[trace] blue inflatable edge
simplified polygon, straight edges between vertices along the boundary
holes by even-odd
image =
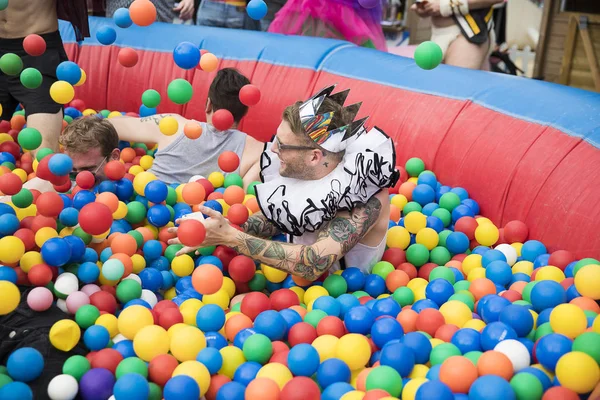
[[[141,50],[171,53],[182,40],[192,42],[222,58],[239,61],[257,61],[274,65],[323,71],[341,76],[425,94],[472,102],[498,112],[527,121],[555,128],[569,135],[585,140],[600,149],[600,94],[546,82],[487,72],[466,70],[442,65],[431,71],[425,71],[416,66],[413,60],[387,53],[359,47],[344,41],[218,28],[155,23],[149,27],[132,26],[126,29],[118,28],[110,18],[89,17],[92,37],[85,39],[82,45],[101,46],[94,34],[103,26],[111,26],[117,33],[116,46],[126,46]],[[60,33],[65,43],[76,43],[72,27],[68,22],[60,21]]]

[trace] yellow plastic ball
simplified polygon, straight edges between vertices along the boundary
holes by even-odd
[[[153,233],[154,239],[158,238],[158,228],[150,224],[147,224],[143,227],[149,230]],[[170,227],[168,226],[174,226],[169,224],[172,224],[172,221],[171,221],[165,226]]]
[[[298,297],[300,303],[304,303],[304,299],[305,291],[304,289],[298,286],[294,286],[290,288]]]
[[[463,329],[468,328],[481,332],[486,325],[484,321],[476,319],[471,319],[463,325]]]
[[[79,86],[83,85],[86,81],[87,80],[87,76],[86,72],[82,69],[80,68],[81,74],[81,76],[80,80],[73,86]]]
[[[14,143],[14,140],[9,134],[5,133],[0,133],[0,143],[3,143],[7,141],[13,141]],[[38,160],[34,160],[34,162],[36,161]]]
[[[105,327],[109,333],[111,339],[119,333],[118,328],[118,321],[117,317],[112,314],[106,314],[100,315],[96,320],[94,325],[99,325]]]
[[[221,368],[218,373],[226,376],[233,380],[234,374],[238,367],[246,361],[242,349],[234,346],[228,346],[219,350],[223,359],[223,363]]]
[[[261,271],[262,269],[264,275],[267,280],[273,283],[278,283],[283,282],[286,278],[288,274],[285,272],[272,267],[265,264],[261,264]]]
[[[132,175],[136,176],[145,171],[141,166],[137,165],[134,165],[129,168],[128,173],[132,174]]]
[[[335,357],[335,350],[337,343],[339,339],[335,336],[327,334],[325,335],[319,336],[312,342],[312,346],[316,349],[319,355],[321,363],[326,360]]]
[[[398,248],[404,250],[409,246],[411,238],[409,233],[407,229],[401,226],[394,226],[389,229],[387,234],[386,241],[386,245],[390,248]]]
[[[462,269],[466,276],[472,270],[476,268],[481,268],[482,266],[482,256],[478,254],[471,254],[464,258],[464,259],[462,263]]]
[[[180,306],[180,311],[182,311],[188,309],[192,309],[196,311],[196,312],[205,304],[200,300],[195,298],[191,298],[184,301]]]
[[[66,104],[72,101],[75,94],[73,86],[69,83],[65,81],[56,81],[51,85],[50,90],[50,96],[56,103],[61,104]]]
[[[492,246],[498,241],[499,237],[499,231],[497,227],[491,223],[481,223],[475,230],[475,238],[477,242],[483,246]]]
[[[583,310],[578,306],[571,304],[560,304],[551,311],[549,321],[554,333],[558,333],[573,339],[585,331],[587,327],[587,318]]]
[[[324,296],[328,296],[329,292],[324,287],[320,286],[310,286],[306,291],[304,295],[304,304],[309,304],[318,298]]]
[[[352,371],[366,366],[371,356],[371,347],[365,336],[358,334],[354,334],[347,334],[341,337],[337,343],[335,353],[337,358],[345,362]]]
[[[135,191],[138,195],[143,196],[144,192],[146,186],[149,182],[157,179],[155,175],[149,172],[143,171],[138,173],[135,177],[133,181],[133,186]]]
[[[584,394],[592,391],[600,380],[600,368],[594,359],[589,355],[582,352],[575,351],[563,355],[558,361],[556,365],[556,376],[561,385],[580,394]]]
[[[20,292],[17,286],[11,282],[2,280],[0,283],[0,315],[6,315],[14,311],[18,306],[20,302],[21,297]]]
[[[169,343],[172,338],[178,331],[187,327],[188,327],[188,325],[184,323],[178,323],[173,325],[167,330],[167,331],[169,338]]]
[[[174,287],[173,287],[165,291],[165,299],[170,300],[171,300],[177,295],[176,291]]]
[[[422,285],[424,286],[420,286],[416,287],[413,291],[414,299],[415,302],[426,298],[426,285]]]
[[[86,116],[93,115],[97,114],[97,111],[93,109],[88,109],[90,108],[86,109],[82,112],[83,116]]]
[[[56,322],[51,328],[49,334],[49,338],[51,343],[56,349],[67,352],[73,349],[78,343],[81,337],[81,329],[74,320],[68,319],[64,319]]]
[[[148,362],[152,360],[154,357],[168,353],[170,342],[168,333],[163,327],[156,325],[150,325],[142,328],[135,336],[133,342],[134,350],[137,356],[143,360]]]
[[[33,266],[43,263],[43,259],[40,253],[36,251],[29,251],[24,254],[20,261],[20,268],[27,274]]]
[[[151,156],[149,155],[145,155],[140,158],[140,166],[145,170],[147,170],[151,168],[153,164],[154,160],[155,159]]]
[[[600,265],[591,264],[583,267],[577,271],[574,280],[575,287],[579,293],[583,296],[591,298],[595,300],[600,300]]]
[[[414,185],[418,184],[418,177],[412,177],[407,180],[407,181],[416,184]]]
[[[144,327],[154,324],[154,319],[152,313],[146,307],[138,305],[133,305],[126,308],[119,314],[118,321],[118,328],[120,333],[128,339],[133,340],[136,334]]]
[[[407,198],[403,195],[401,194],[397,194],[392,197],[390,203],[395,206],[401,211],[402,211],[404,207],[408,202]]]
[[[31,205],[25,208],[21,209],[15,207],[16,215],[19,220],[23,220],[25,218],[29,216],[35,216],[37,213],[37,208],[35,204],[31,204]]]
[[[597,333],[600,333],[600,315],[598,316],[596,316],[592,325],[592,330]]]
[[[425,215],[417,211],[413,211],[404,217],[404,225],[407,230],[411,233],[416,234],[422,229],[426,228],[427,218]]]
[[[230,207],[230,205],[225,202],[224,199],[217,199],[217,202],[222,206],[223,210],[223,215],[226,216],[228,211]]]
[[[519,273],[523,273],[529,276],[531,276],[531,275],[533,271],[533,263],[529,261],[519,261],[512,266],[512,273],[514,274]]]
[[[199,352],[206,347],[206,340],[204,335],[197,327],[189,326],[176,331],[170,341],[170,351],[172,355],[180,361],[186,361],[195,360]]]
[[[444,341],[438,338],[431,338],[430,341],[432,348],[434,348],[441,344],[445,343]]]
[[[184,186],[184,184],[181,184],[175,189],[177,197],[177,203],[184,202],[182,193]]]
[[[212,294],[203,296],[203,300],[205,304],[214,304],[220,306],[224,310],[228,309],[230,299],[227,292],[223,289],[219,289],[218,291]]]
[[[128,211],[127,206],[124,202],[120,201],[119,201],[117,209],[113,214],[113,219],[118,220],[120,220],[126,217]]]
[[[538,270],[535,277],[535,281],[550,280],[559,283],[563,281],[566,278],[564,272],[557,267],[553,266],[544,266]]]
[[[279,363],[269,363],[262,367],[257,373],[256,378],[267,378],[271,379],[276,382],[282,390],[285,384],[293,378],[292,374],[288,368],[284,365]]]
[[[174,257],[171,263],[171,268],[174,274],[180,277],[188,276],[191,275],[194,269],[194,261],[192,257],[186,254]]]
[[[364,397],[366,393],[362,391],[356,390],[352,390],[354,391],[347,392],[339,399],[342,400],[362,400]]]
[[[408,282],[407,287],[413,291],[414,292],[417,288],[421,287],[425,287],[428,283],[428,281],[423,278],[414,278]]]
[[[452,300],[442,304],[439,310],[444,317],[446,324],[452,324],[462,328],[468,321],[472,319],[472,313],[470,308],[464,303],[460,301],[456,300]]]
[[[14,236],[6,236],[0,239],[0,262],[6,264],[13,264],[18,262],[23,256],[25,252],[25,246],[23,242],[18,238]]]
[[[523,245],[523,243],[516,242],[511,244],[511,246],[516,250],[517,254],[517,256],[521,256],[521,252]]]
[[[27,176],[28,176],[27,172],[20,168],[16,168],[11,172],[15,174],[20,178],[22,183],[25,183],[27,180]]]
[[[409,376],[410,379],[421,378],[425,378],[430,368],[423,364],[415,364],[411,373]]]
[[[44,243],[48,240],[52,238],[58,237],[58,234],[56,230],[50,227],[41,227],[35,234],[34,239],[35,237],[35,242],[38,247],[41,248]]]
[[[172,376],[186,375],[194,379],[197,383],[200,389],[200,396],[203,397],[209,389],[210,383],[210,373],[207,368],[201,362],[195,361],[186,361],[177,366],[173,372]]]
[[[223,283],[221,289],[221,290],[225,291],[230,299],[235,295],[236,288],[234,282],[231,278],[227,277],[223,277]]]
[[[107,117],[107,119],[110,119],[116,117],[120,117],[123,115],[118,111],[112,111],[112,113],[111,111]]]
[[[171,116],[167,116],[163,118],[162,118],[159,123],[159,129],[161,133],[167,136],[171,136],[177,133],[179,126],[178,122],[176,118]]]
[[[416,236],[416,243],[420,244],[424,246],[429,250],[431,250],[437,246],[439,242],[439,238],[437,233],[434,229],[430,228],[424,228],[419,231]]]
[[[216,188],[219,188],[223,186],[225,178],[223,173],[216,171],[211,173],[208,177],[209,182]]]
[[[418,377],[420,378],[415,378],[408,381],[406,385],[402,391],[402,400],[415,400],[417,391],[421,386],[429,380],[423,377]]]
[[[471,270],[467,276],[467,280],[470,282],[474,281],[476,279],[481,278],[485,278],[485,274],[486,272],[485,268],[476,268],[472,270]]]
[[[75,228],[73,227],[65,227],[59,232],[59,236],[63,238],[67,236],[71,236],[75,230]]]

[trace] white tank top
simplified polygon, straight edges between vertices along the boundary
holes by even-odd
[[[366,245],[358,242],[344,257],[345,264],[346,268],[352,267],[356,267],[365,273],[370,273],[374,265],[381,260],[382,257],[385,250],[387,233],[385,234],[378,246],[374,247]],[[318,232],[310,233],[307,232],[301,236],[293,236],[291,242],[298,244],[310,245],[315,243],[317,240]],[[332,273],[340,269],[340,264],[337,260],[328,272]]]

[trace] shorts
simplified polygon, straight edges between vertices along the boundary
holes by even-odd
[[[199,8],[197,18],[197,25],[235,29],[244,29],[244,21],[246,14],[244,7],[240,7],[220,1],[208,0],[203,0]]]
[[[61,110],[63,106],[55,102],[50,95],[50,86],[57,81],[56,68],[62,62],[68,60],[59,32],[54,32],[40,35],[45,39],[47,47],[45,52],[40,56],[30,56],[23,49],[23,38],[9,39],[0,38],[0,57],[7,53],[14,53],[21,57],[24,69],[29,67],[36,68],[42,75],[42,83],[37,89],[28,89],[23,86],[18,75],[12,76],[0,74],[0,103],[3,109],[0,120],[9,120],[20,102],[25,110],[27,116],[32,114],[43,113],[55,114]]]
[[[439,45],[443,53],[444,58],[451,43],[455,40],[462,35],[461,28],[455,24],[447,27],[436,27],[432,25],[432,30],[431,41],[432,41]],[[489,47],[488,52],[488,59],[494,49],[495,41],[495,33],[493,29],[489,33],[489,39],[488,43]]]

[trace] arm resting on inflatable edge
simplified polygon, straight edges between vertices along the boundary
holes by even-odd
[[[350,212],[340,212],[335,218],[324,225],[320,232],[316,243],[308,245],[284,243],[255,237],[243,232],[238,232],[229,236],[231,238],[225,245],[260,262],[291,274],[299,276],[310,281],[314,281],[331,268],[333,264],[350,251],[370,230],[379,218],[382,207],[382,204],[378,196],[373,196],[366,204],[358,205]]]
[[[151,116],[139,118],[126,116],[115,117],[107,120],[115,127],[120,140],[137,143],[157,143],[159,148],[171,142],[176,136],[182,132],[183,126],[187,120],[181,116],[176,114],[157,114]],[[179,124],[178,130],[176,134],[171,136],[164,135],[159,128],[159,124],[162,119],[168,116],[175,117]]]

